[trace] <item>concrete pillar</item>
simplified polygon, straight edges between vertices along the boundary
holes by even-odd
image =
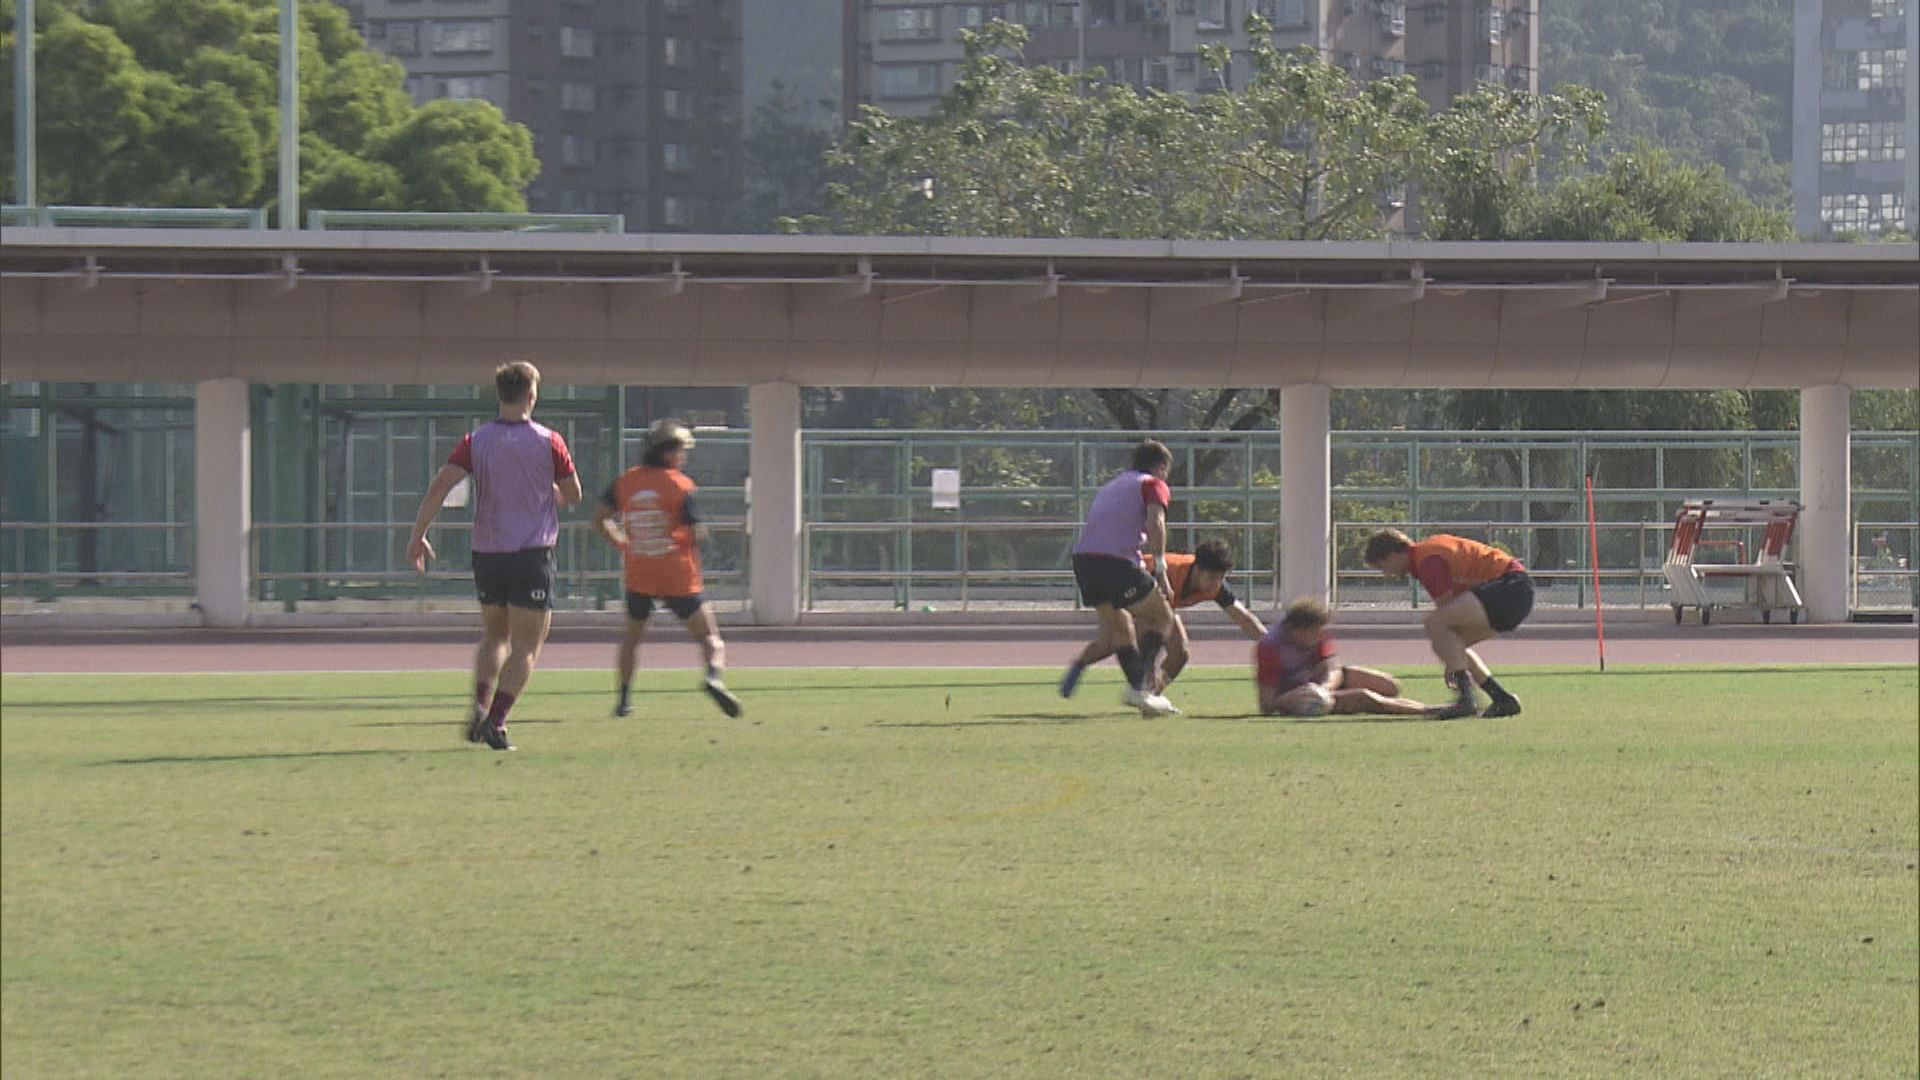
[[[1853,555],[1850,518],[1850,386],[1826,385],[1801,390],[1800,437],[1800,499],[1804,507],[1797,531],[1797,583],[1806,607],[1806,621],[1814,623],[1843,623],[1849,616],[1849,563]]]
[[[207,626],[242,627],[247,621],[250,579],[251,485],[249,387],[245,380],[223,378],[203,381],[196,385],[195,438],[195,583],[197,605]]]
[[[1280,410],[1282,500],[1280,518],[1280,601],[1282,605],[1303,597],[1326,601],[1330,594],[1331,495],[1330,490],[1330,388],[1324,385],[1304,384],[1282,388]]]
[[[754,384],[749,391],[750,438],[748,527],[750,536],[749,595],[755,622],[762,625],[795,625],[800,619],[802,604],[801,545],[802,499],[802,455],[799,386],[788,381]]]

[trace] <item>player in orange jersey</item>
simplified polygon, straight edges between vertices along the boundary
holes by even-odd
[[[1500,685],[1472,646],[1518,627],[1532,610],[1535,589],[1523,563],[1490,545],[1448,534],[1435,534],[1417,542],[1398,530],[1385,529],[1369,537],[1363,556],[1368,566],[1390,577],[1415,576],[1437,605],[1423,620],[1428,638],[1458,696],[1456,703],[1433,714],[1446,719],[1476,715],[1475,683],[1492,698],[1486,717],[1518,716],[1522,708],[1518,699]]]
[[[1169,602],[1174,612],[1164,641],[1165,655],[1151,688],[1160,692],[1177,677],[1189,661],[1189,637],[1178,610],[1209,602],[1216,603],[1251,640],[1259,641],[1266,630],[1261,620],[1243,605],[1226,582],[1233,567],[1231,552],[1225,541],[1215,539],[1201,542],[1192,554],[1169,552],[1165,560],[1170,593]],[[1071,696],[1086,668],[1114,653],[1104,639],[1097,639],[1086,647],[1060,681],[1061,696]],[[1150,572],[1155,564],[1151,555],[1146,556],[1147,567]]]
[[[623,553],[628,620],[617,658],[619,685],[615,716],[631,716],[630,686],[637,663],[637,654],[656,601],[681,619],[691,637],[702,647],[705,663],[704,691],[730,718],[741,714],[741,703],[724,685],[724,644],[704,595],[699,548],[708,535],[696,512],[693,497],[697,487],[681,470],[695,441],[691,432],[675,420],[660,420],[650,428],[643,442],[643,463],[626,471],[609,487],[596,510],[593,526]]]

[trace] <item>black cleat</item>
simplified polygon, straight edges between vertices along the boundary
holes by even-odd
[[[478,744],[486,741],[487,713],[485,709],[476,706],[466,727],[466,742]]]
[[[630,717],[634,711],[632,705],[626,701],[622,701],[617,704],[612,713],[612,717],[621,718]]]
[[[489,725],[484,728],[484,740],[487,746],[496,751],[513,751],[517,749],[509,738],[504,725],[498,726]]]
[[[1501,699],[1495,700],[1481,716],[1489,718],[1496,718],[1516,716],[1521,714],[1522,710],[1521,703],[1517,697],[1509,695]]]
[[[1478,714],[1472,701],[1460,700],[1450,705],[1429,707],[1427,714],[1429,718],[1439,720],[1448,720],[1472,717]]]
[[[718,677],[709,677],[704,680],[703,687],[706,693],[729,718],[735,718],[741,715],[742,706],[739,700],[725,687]]]

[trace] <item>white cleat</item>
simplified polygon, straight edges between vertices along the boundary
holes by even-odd
[[[1150,717],[1180,714],[1180,710],[1169,701],[1164,695],[1128,688],[1122,695],[1122,703],[1139,709],[1143,716]]]

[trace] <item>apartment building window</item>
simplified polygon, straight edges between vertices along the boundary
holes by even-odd
[[[1870,0],[1869,11],[1869,17],[1873,19],[1893,18],[1903,16],[1906,12],[1906,5],[1905,0]]]
[[[958,28],[972,30],[978,30],[991,20],[1002,17],[1002,6],[997,4],[962,4],[955,9],[955,21]]]
[[[1506,76],[1506,69],[1500,65],[1480,64],[1475,66],[1474,75],[1476,82],[1499,85],[1504,83]]]
[[[691,14],[694,10],[695,0],[665,0],[665,9],[668,14],[677,15]]]
[[[573,134],[562,135],[561,155],[563,163],[569,166],[591,166],[597,163],[597,141],[591,137]]]
[[[1445,64],[1439,60],[1427,60],[1421,65],[1421,76],[1426,79],[1438,79],[1443,77],[1445,72]]]
[[[447,76],[442,83],[442,96],[450,99],[463,100],[475,99],[482,100],[490,100],[491,76],[483,75]]]
[[[1195,30],[1206,32],[1224,32],[1229,29],[1231,23],[1230,0],[1197,0],[1195,12]]]
[[[595,36],[593,28],[562,26],[560,30],[560,51],[562,55],[570,58],[589,59],[595,55]]]
[[[1905,160],[1903,123],[1899,121],[1855,121],[1821,124],[1821,162],[1829,164],[1848,164],[1862,162],[1895,162]]]
[[[938,64],[889,64],[876,67],[876,89],[878,97],[899,99],[938,96],[940,89],[940,72]]]
[[[1447,15],[1447,9],[1445,4],[1439,0],[1431,0],[1424,6],[1425,21],[1430,24],[1445,22]]]
[[[691,120],[695,118],[695,95],[687,90],[669,88],[663,91],[661,101],[663,116],[668,119],[677,120]]]
[[[693,170],[695,163],[695,155],[692,145],[678,143],[664,143],[662,147],[662,161],[664,169],[671,173],[687,173]]]
[[[433,23],[432,51],[436,54],[460,54],[483,53],[492,51],[492,37],[493,25],[490,20],[441,20]]]
[[[1398,77],[1406,74],[1406,64],[1404,59],[1397,57],[1386,56],[1373,58],[1372,69],[1375,76],[1380,77]]]
[[[1482,7],[1478,13],[1478,24],[1479,32],[1489,44],[1496,45],[1501,43],[1505,21],[1504,9]]]
[[[876,36],[882,42],[908,42],[935,41],[940,39],[938,9],[932,6],[886,8],[875,10]]]
[[[416,106],[424,103],[423,95],[426,91],[426,80],[420,76],[407,76],[403,82],[404,89],[410,99]]]
[[[670,195],[663,198],[662,215],[664,224],[675,227],[691,227],[695,222],[692,199],[684,196]]]
[[[1835,232],[1849,232],[1858,233],[1867,231],[1872,205],[1867,196],[1861,193],[1846,193],[1835,195],[1822,195],[1820,199],[1820,214],[1822,222]]]
[[[678,68],[691,68],[696,66],[698,61],[698,46],[694,40],[680,37],[666,37],[663,42],[663,59],[666,66]]]
[[[1822,89],[1833,91],[1843,91],[1856,89],[1859,78],[1858,63],[1859,53],[1847,50],[1828,50],[1823,53],[1822,72]]]
[[[393,55],[410,56],[419,55],[418,23],[413,21],[395,21],[387,24],[388,44],[388,52]]]
[[[1867,50],[1858,54],[1857,69],[1857,85],[1860,90],[1904,88],[1907,52],[1904,48],[1880,50]]]
[[[566,81],[561,84],[561,109],[567,112],[588,113],[596,110],[596,89],[594,84],[574,81]]]
[[[1376,8],[1382,30],[1387,35],[1397,37],[1404,36],[1406,32],[1406,5],[1404,0],[1383,0]]]
[[[1145,85],[1151,89],[1164,92],[1170,90],[1172,85],[1172,64],[1169,58],[1157,58],[1146,62],[1145,71]]]
[[[1878,219],[1882,226],[1893,228],[1902,228],[1905,222],[1906,214],[1903,194],[1896,192],[1884,192],[1880,194]]]

